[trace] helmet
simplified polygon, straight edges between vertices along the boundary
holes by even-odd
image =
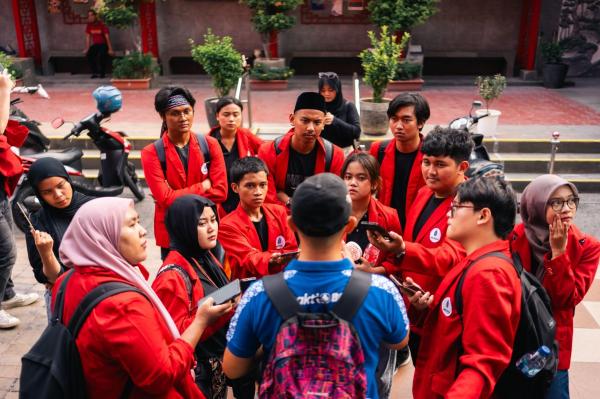
[[[496,176],[500,176],[504,177],[504,170],[503,165],[498,163],[486,160],[479,160],[481,161],[470,163],[469,167],[465,173],[467,177],[471,178],[482,177]]]
[[[120,91],[116,88],[112,86],[101,86],[93,91],[93,96],[96,101],[98,111],[104,114],[108,114],[116,112],[121,108],[122,104],[122,96]]]

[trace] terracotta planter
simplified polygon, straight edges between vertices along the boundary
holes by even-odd
[[[146,78],[144,79],[111,79],[111,84],[118,89],[123,90],[144,90],[150,88],[150,84],[151,78]]]
[[[360,100],[360,117],[361,129],[364,134],[378,136],[387,134],[389,123],[387,113],[388,104],[391,100],[388,98],[383,98],[383,102],[377,103],[372,102],[372,98],[364,98]]]
[[[24,86],[24,80],[21,78],[17,79],[15,79],[15,87],[19,87]]]
[[[424,80],[420,78],[416,78],[418,79],[404,80],[390,81],[387,87],[387,91],[394,92],[419,91],[421,91],[422,87],[424,83]]]
[[[256,91],[279,90],[286,90],[288,87],[288,80],[250,80],[251,89]]]

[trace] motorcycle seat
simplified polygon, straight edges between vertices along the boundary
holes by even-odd
[[[37,159],[49,157],[59,160],[63,165],[68,165],[82,158],[83,154],[82,150],[78,148],[69,148],[64,150],[56,151],[50,151],[26,155],[28,158]]]

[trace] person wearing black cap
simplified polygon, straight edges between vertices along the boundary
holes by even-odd
[[[348,147],[353,146],[355,140],[359,139],[361,131],[359,115],[354,104],[343,97],[341,81],[335,72],[321,72],[317,75],[319,76],[318,85],[319,93],[324,97],[327,111],[324,122],[325,126],[322,133],[322,137],[341,147]]]
[[[268,202],[284,204],[289,208],[294,191],[307,177],[323,172],[340,173],[344,158],[343,149],[320,137],[323,130],[327,111],[324,98],[319,93],[309,92],[303,92],[297,99],[293,114],[289,117],[292,128],[284,135],[271,142],[265,143],[260,147],[258,156],[266,163],[269,170],[269,192],[267,198]]]
[[[215,138],[192,133],[195,99],[187,88],[168,86],[158,91],[155,98],[155,108],[162,119],[161,138],[145,147],[140,154],[146,180],[155,201],[155,209],[154,228],[157,245],[161,247],[161,256],[164,260],[169,248],[169,239],[164,220],[166,211],[176,198],[189,194],[202,195],[218,205],[227,198],[227,178],[225,162],[219,142]]]
[[[348,295],[345,290],[351,278],[355,281],[366,277],[366,295],[350,321],[359,339],[364,357],[364,373],[366,380],[366,398],[378,398],[376,367],[378,363],[380,346],[386,345],[393,349],[399,349],[407,346],[409,326],[404,303],[397,289],[386,277],[354,271],[353,262],[343,254],[342,236],[355,228],[357,221],[351,214],[351,204],[345,184],[339,177],[328,172],[308,178],[297,187],[287,224],[299,235],[301,251],[299,257],[288,264],[283,273],[265,277],[251,286],[244,295],[231,321],[227,336],[228,342],[224,357],[223,369],[228,378],[239,378],[251,370],[257,350],[262,346],[268,360],[283,320],[270,298],[271,292],[267,293],[265,281],[284,278],[284,283],[297,301],[302,312],[321,313],[332,309],[342,296]],[[261,389],[262,393],[266,381],[285,385],[286,381],[275,381],[265,372]],[[333,386],[333,391],[341,381],[335,380],[328,385],[324,380],[322,386]],[[324,379],[329,373],[320,373],[317,378]]]

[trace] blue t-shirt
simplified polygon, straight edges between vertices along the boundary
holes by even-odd
[[[401,342],[408,335],[409,325],[404,304],[400,294],[391,281],[382,276],[373,274],[370,289],[361,307],[354,316],[352,323],[360,339],[365,359],[365,369],[368,385],[367,394],[368,398],[378,398],[377,389],[376,370],[380,345],[384,342],[394,344]],[[276,336],[283,321],[264,290],[263,281],[257,281],[245,293],[231,321],[227,337],[230,352],[239,357],[246,358],[253,357],[260,345],[264,346],[266,357],[275,343]],[[349,260],[344,260],[325,262],[293,261],[285,268],[284,277],[291,291],[297,298],[299,304],[308,312],[321,312],[331,309],[333,304],[339,300],[349,280],[353,267]]]

